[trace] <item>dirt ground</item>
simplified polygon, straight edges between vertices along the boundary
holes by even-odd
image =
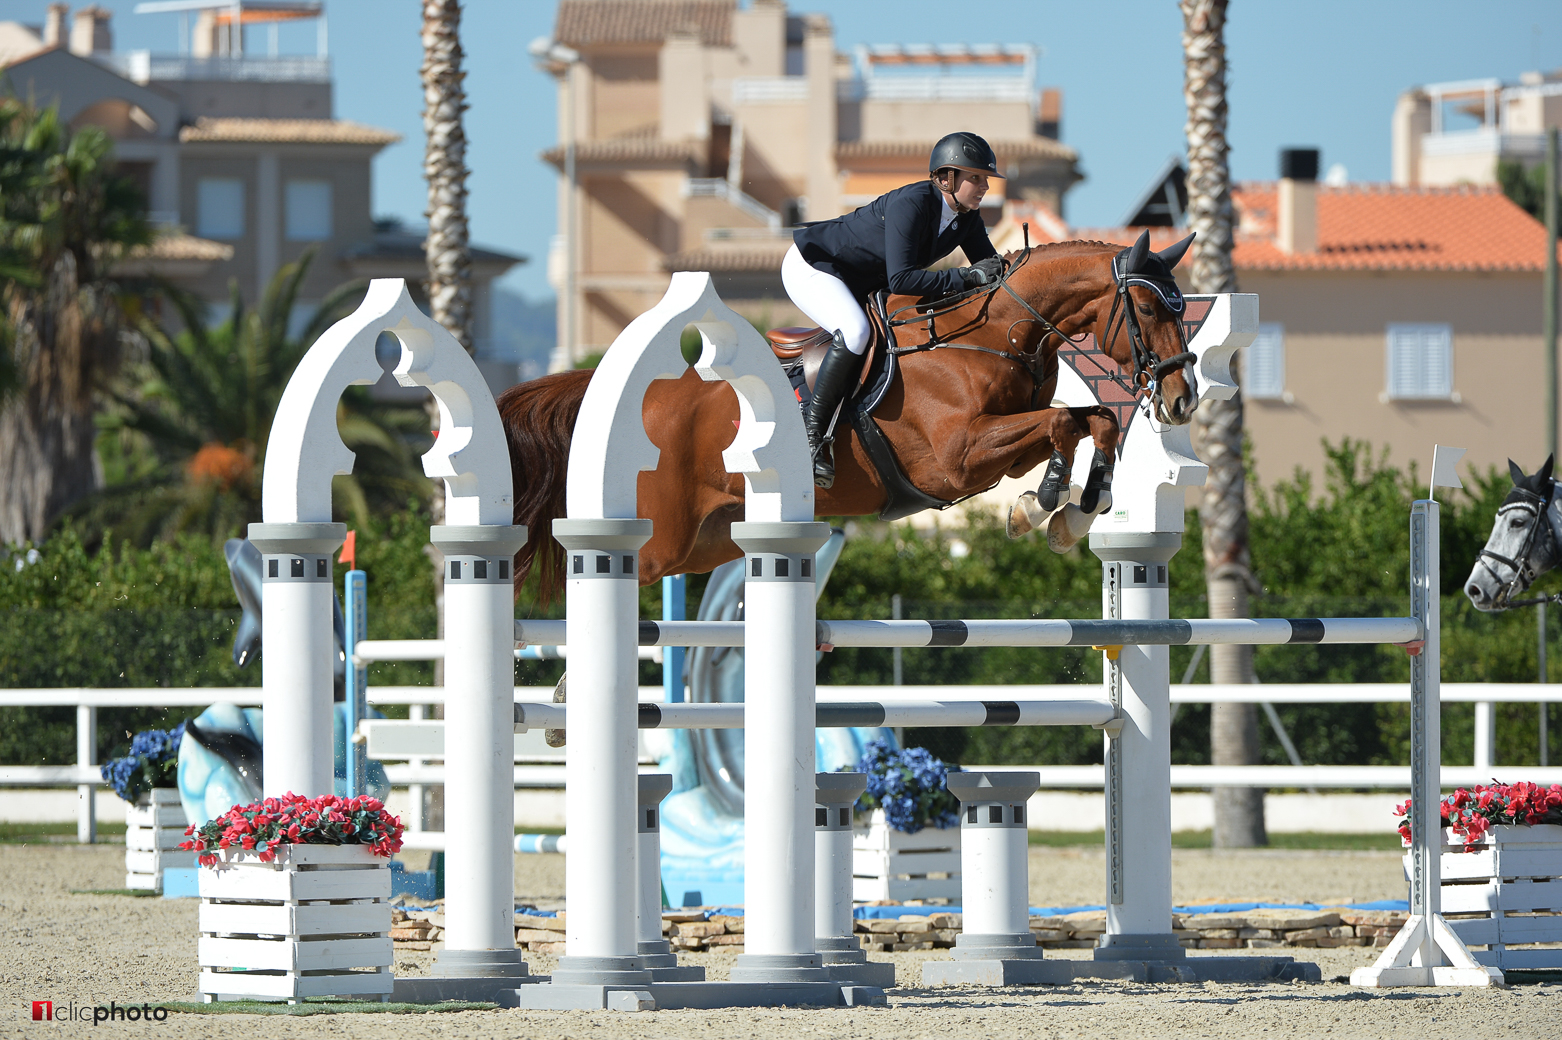
[[[245,1016],[241,1021],[175,1013],[165,1023],[111,1026],[170,1036],[208,1037],[223,1027],[241,1026],[246,1036],[317,1038],[589,1038],[604,1040],[651,1038],[846,1037],[897,1038],[1251,1036],[1449,1037],[1466,1040],[1473,1035],[1554,1038],[1562,1032],[1562,983],[1526,984],[1492,990],[1360,991],[1343,984],[1351,968],[1372,962],[1375,949],[1296,950],[1322,968],[1324,983],[1163,985],[1091,982],[1059,987],[892,989],[888,1008],[668,1011],[647,1013],[471,1011],[430,1016],[336,1015],[295,1018]],[[0,996],[10,1012],[0,1012],[0,1036],[44,1035],[30,1017],[30,1001],[138,1004],[192,999],[195,985],[196,902],[85,893],[123,885],[123,846],[0,845]],[[1174,853],[1174,899],[1179,903],[1249,900],[1357,901],[1404,896],[1404,886],[1394,854],[1269,851],[1236,853],[1180,850]],[[1030,862],[1034,905],[1076,905],[1101,901],[1103,856],[1097,850],[1035,849]],[[564,892],[562,856],[517,856],[517,898],[544,906],[559,906]],[[892,955],[902,979],[915,984],[923,961],[948,956],[943,950]],[[685,958],[724,978],[733,954],[708,952]],[[426,974],[433,954],[398,954],[397,974]],[[553,965],[539,956],[532,971],[546,973]],[[1061,951],[1060,956],[1088,956],[1088,951]]]

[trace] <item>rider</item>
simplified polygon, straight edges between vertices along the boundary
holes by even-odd
[[[833,443],[835,413],[854,380],[871,335],[863,304],[873,292],[887,288],[891,293],[938,299],[992,282],[1006,266],[990,242],[977,209],[992,177],[999,177],[994,151],[981,136],[959,131],[941,138],[930,153],[929,179],[898,188],[847,215],[800,228],[782,263],[783,284],[792,301],[811,319],[834,336],[818,371],[813,396],[804,413],[817,487],[831,488],[835,473]],[[972,266],[940,271],[924,269],[958,247],[962,248]]]

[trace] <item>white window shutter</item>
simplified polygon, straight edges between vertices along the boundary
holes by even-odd
[[[1451,327],[1445,324],[1389,324],[1387,331],[1387,393],[1390,398],[1411,399],[1449,399],[1452,395],[1452,340]]]
[[[197,233],[200,237],[223,240],[243,239],[245,231],[245,213],[244,182],[237,178],[201,178],[197,185]]]
[[[286,238],[290,241],[326,241],[332,236],[332,183],[324,180],[289,180],[286,185],[285,196],[286,212],[285,216]]]
[[[1285,381],[1284,326],[1276,323],[1261,324],[1254,342],[1246,349],[1242,377],[1244,395],[1253,399],[1271,399],[1283,397]]]

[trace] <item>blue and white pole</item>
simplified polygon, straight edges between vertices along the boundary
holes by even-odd
[[[345,758],[346,791],[349,797],[362,797],[366,792],[367,744],[354,739],[361,722],[367,715],[367,666],[353,662],[357,643],[367,637],[366,572],[354,568],[346,573],[344,582],[345,646],[345,699],[347,716]]]

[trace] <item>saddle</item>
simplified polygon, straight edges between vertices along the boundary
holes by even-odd
[[[907,477],[887,438],[871,415],[893,384],[899,366],[893,349],[897,344],[887,316],[887,292],[882,290],[870,296],[867,309],[870,327],[870,337],[857,383],[843,405],[841,419],[849,422],[878,474],[887,497],[878,517],[891,522],[930,508],[944,510],[955,503],[922,493]],[[833,333],[822,328],[784,327],[768,331],[765,335],[793,386],[800,407],[811,401],[819,367],[833,339]]]

